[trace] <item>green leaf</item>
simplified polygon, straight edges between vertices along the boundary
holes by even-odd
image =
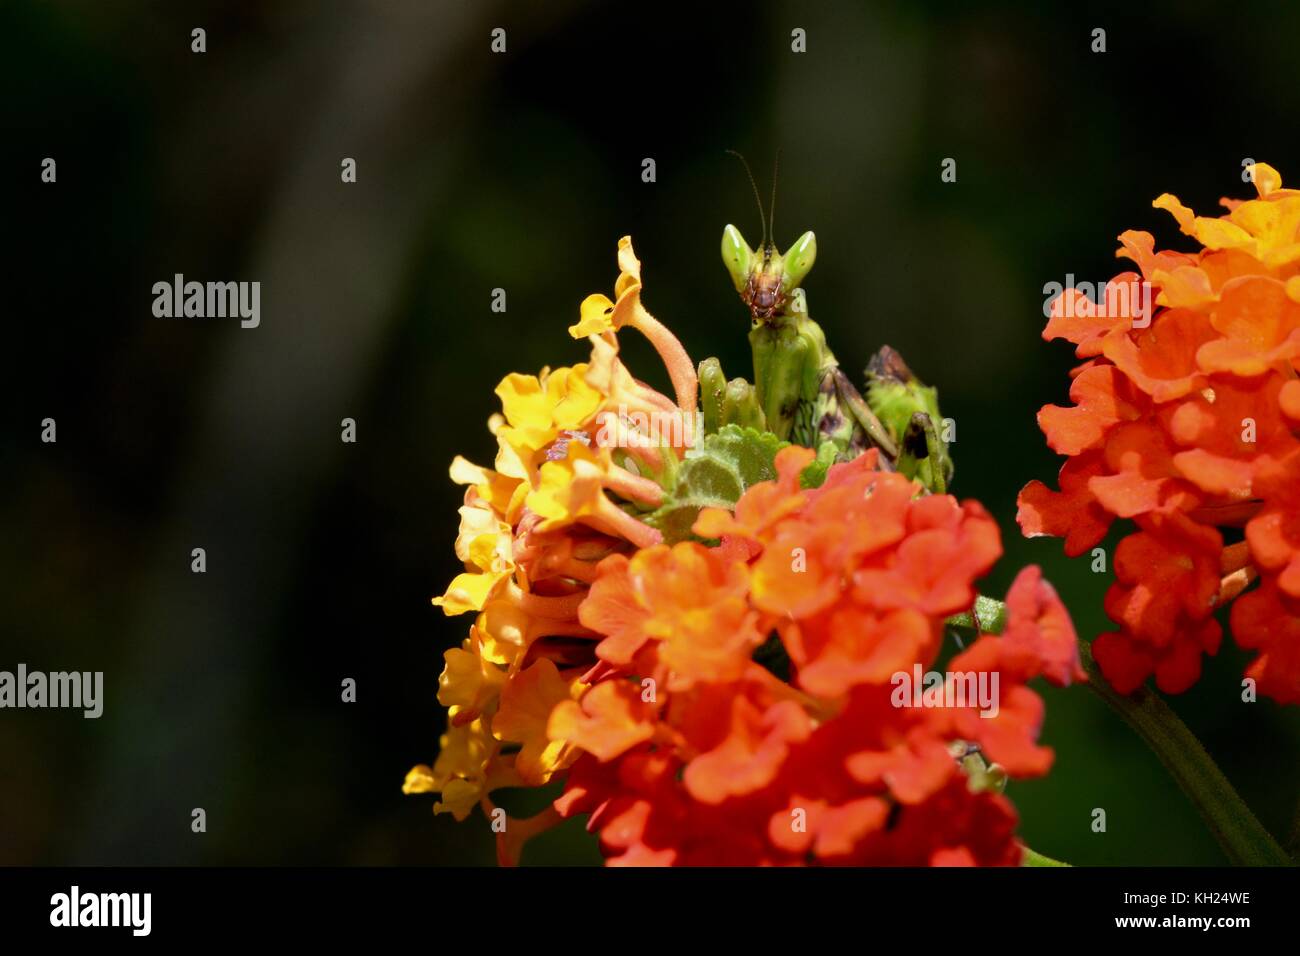
[[[1023,853],[1021,867],[1069,867],[1070,864],[1048,857],[1033,850],[1028,846],[1021,844]]]
[[[675,484],[662,506],[641,519],[662,532],[667,544],[694,538],[691,529],[701,508],[716,507],[732,510],[744,491],[756,483],[776,479],[774,460],[777,452],[788,444],[772,434],[732,424],[705,438],[698,450],[690,454],[680,467]]]
[[[800,484],[802,488],[807,489],[818,488],[824,482],[829,469],[836,461],[838,450],[836,444],[831,441],[825,441],[818,447],[816,459],[802,470],[800,474]]]

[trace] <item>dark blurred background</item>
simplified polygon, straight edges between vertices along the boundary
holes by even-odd
[[[1058,464],[1034,425],[1039,405],[1066,401],[1070,348],[1040,341],[1044,282],[1111,277],[1119,231],[1148,228],[1162,245],[1187,246],[1151,199],[1168,189],[1199,211],[1252,191],[1239,174],[1248,156],[1300,179],[1296,4],[1128,3],[1078,7],[964,2],[697,4],[678,14],[647,4],[275,0],[167,2],[4,0],[0,4],[0,113],[7,335],[0,353],[0,668],[105,671],[105,716],[95,721],[65,710],[0,712],[0,863],[490,863],[493,841],[480,815],[462,826],[399,789],[410,765],[433,760],[444,717],[434,697],[443,650],[461,640],[470,618],[446,618],[428,602],[459,568],[452,552],[460,493],[445,474],[454,453],[490,463],[495,447],[485,427],[500,376],[586,358],[566,332],[584,295],[613,287],[615,240],[630,232],[644,265],[647,303],[697,359],[717,354],[729,375],[748,374],[747,318],[718,259],[720,228],[730,220],[757,241],[757,212],[731,147],[748,154],[761,181],[781,149],[777,241],[816,229],[821,257],[805,288],[839,359],[855,373],[882,342],[899,348],[957,421],[957,495],[980,498],[1003,525],[1008,555],[985,590],[1001,595],[1019,565],[1043,563],[1088,637],[1106,628],[1100,602],[1108,581],[1049,539],[1026,543],[1014,530],[1015,493],[1031,477],[1052,481]],[[1010,787],[1030,846],[1078,864],[1215,864],[1225,859],[1186,800],[1135,735],[1084,689],[1045,690],[1052,774]],[[1172,701],[1273,832],[1286,829],[1300,788],[1300,720],[1268,701],[1240,702],[1241,653],[1228,644],[1195,690]],[[235,320],[154,319],[151,285],[180,272],[193,279],[262,282],[262,326],[244,331]],[[599,858],[579,823],[571,823],[532,844],[527,862],[590,862]],[[648,347],[625,335],[632,370],[667,386]],[[357,159],[358,183],[340,183],[341,158]],[[357,419],[358,443],[340,443],[341,418]],[[190,573],[191,548],[207,549],[207,574]],[[507,53],[489,52],[492,28],[507,29]],[[43,418],[56,418],[58,444],[40,443]],[[39,181],[44,157],[57,159],[57,185]],[[207,810],[207,833],[190,832],[191,808]],[[190,52],[192,28],[207,29],[207,53]],[[1090,831],[1094,807],[1107,809],[1108,833]],[[957,159],[957,183],[940,182],[943,158]],[[507,313],[489,311],[495,287],[508,291]],[[357,703],[340,702],[340,682],[357,680]],[[793,28],[807,30],[807,53],[791,53]],[[642,158],[656,159],[657,183],[641,182]],[[1106,53],[1090,52],[1094,27],[1106,29]]]

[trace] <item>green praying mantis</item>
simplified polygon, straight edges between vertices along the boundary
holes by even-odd
[[[699,370],[706,433],[733,422],[773,433],[776,437],[818,450],[818,456],[846,461],[873,447],[879,449],[883,465],[920,480],[931,492],[945,493],[954,469],[947,445],[938,430],[941,424],[936,391],[917,380],[895,350],[885,345],[867,367],[865,398],[841,368],[820,327],[810,316],[802,284],[816,260],[817,246],[813,231],[804,232],[782,255],[771,238],[771,216],[764,216],[756,184],[750,175],[763,227],[763,239],[755,251],[733,224],[724,228],[721,245],[722,260],[753,321],[749,335],[755,376],[752,385],[743,379],[727,381],[716,358],[704,360]]]

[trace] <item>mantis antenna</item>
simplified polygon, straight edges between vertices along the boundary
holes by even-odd
[[[768,221],[761,204],[761,197],[751,170],[744,156],[737,151],[729,149],[725,151],[740,160],[745,169],[753,190],[763,230],[763,245],[766,246],[769,240]],[[775,197],[775,182],[774,184],[773,201]]]
[[[779,169],[780,149],[778,148],[775,155],[772,183],[772,188],[769,214],[766,221],[771,231],[769,237],[769,241],[774,241],[775,231],[774,221],[775,203],[777,192],[777,184]]]

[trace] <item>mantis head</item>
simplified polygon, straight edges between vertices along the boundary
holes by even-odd
[[[813,231],[806,232],[782,255],[771,241],[764,241],[756,253],[748,244],[738,229],[730,224],[725,227],[721,244],[722,258],[737,291],[755,320],[766,320],[784,315],[787,304],[814,264],[816,253],[816,240]]]

